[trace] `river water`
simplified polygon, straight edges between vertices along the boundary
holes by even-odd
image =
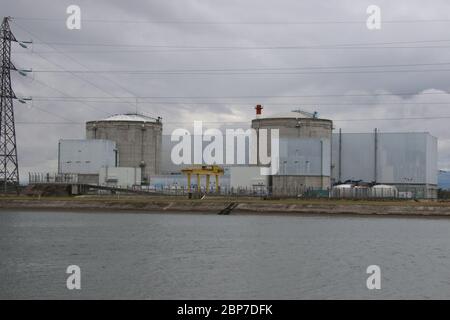
[[[51,212],[1,211],[0,216],[0,299],[28,298],[91,299],[119,298],[128,299],[352,299],[450,298],[450,219],[340,216],[286,216],[169,214]],[[81,270],[81,290],[67,290],[66,285],[66,267],[77,264]],[[366,284],[369,275],[365,272],[369,265],[378,265],[381,270],[381,290],[368,290]]]

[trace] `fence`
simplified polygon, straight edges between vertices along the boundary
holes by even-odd
[[[31,173],[30,171],[29,176],[29,184],[50,184],[48,183],[55,184],[71,184],[78,183],[78,175],[76,174],[71,174],[63,173],[65,174],[51,173]]]
[[[207,191],[205,186],[200,186],[201,194],[242,197],[267,197],[273,195],[271,187],[256,185],[252,187],[240,187],[220,186],[219,192],[215,192],[215,187],[212,187]],[[329,198],[329,190],[327,189],[308,188],[308,189],[303,188],[300,190],[295,190],[287,195],[276,195],[277,198]],[[167,186],[160,185],[158,186],[141,186],[140,189],[144,191],[167,195],[189,195],[189,190],[187,186],[175,186],[177,185]],[[191,193],[197,193],[197,185],[193,184],[191,187]]]

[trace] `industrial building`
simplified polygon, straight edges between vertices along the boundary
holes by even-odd
[[[120,158],[119,163],[121,167],[141,168],[142,172],[141,181],[145,182],[150,180],[150,176],[160,174],[161,162],[162,126],[161,118],[153,118],[145,115],[137,114],[122,114],[113,116],[100,120],[90,121],[86,123],[86,139],[103,139],[115,141]]]
[[[55,183],[58,180],[62,182],[74,181],[79,184],[99,185],[111,187],[128,188],[141,185],[141,168],[137,167],[127,167],[119,166],[119,154],[115,141],[100,139],[92,139],[90,140],[60,140],[58,146],[58,174],[52,179]],[[46,176],[38,178],[45,181]],[[36,176],[32,179],[36,180]]]
[[[115,115],[105,119],[86,122],[86,140],[60,140],[58,147],[58,179],[63,180],[76,174],[76,183],[83,184],[99,185],[111,187],[129,188],[139,186],[143,183],[150,181],[150,177],[160,173],[162,134],[162,125],[161,118],[154,118],[138,114]]]
[[[253,120],[251,125],[257,132],[261,129],[279,129],[279,170],[277,174],[273,175],[269,178],[269,187],[273,195],[296,196],[310,189],[327,189],[331,187],[331,147],[332,129],[333,125],[331,120],[318,118],[316,113],[310,113],[300,110],[269,116],[262,116],[261,111],[262,107],[257,105],[257,118]],[[260,141],[257,142],[259,147]]]
[[[118,167],[118,153],[115,141],[100,139],[94,140],[60,140],[58,146],[58,174],[78,174],[77,180],[79,183],[94,184],[98,183],[99,176],[99,172],[102,167]]]
[[[276,196],[302,196],[313,191],[331,195],[350,194],[349,190],[331,192],[333,186],[348,183],[344,186],[359,187],[350,192],[359,196],[378,197],[383,194],[403,198],[437,198],[437,139],[428,133],[382,133],[376,130],[372,133],[332,133],[333,125],[331,120],[317,118],[317,113],[310,113],[299,110],[281,114],[262,116],[262,106],[257,106],[257,117],[252,122],[252,128],[279,129],[279,172],[264,179],[250,166],[230,168],[230,188],[258,188],[265,183],[269,192]],[[378,184],[376,188],[368,188]]]
[[[214,180],[208,189],[206,184],[199,187],[196,178],[188,184],[186,176],[180,175],[186,168],[185,164],[177,165],[171,162],[171,152],[177,141],[171,141],[170,136],[163,137],[161,119],[137,114],[124,114],[86,123],[86,140],[61,140],[58,149],[58,174],[77,174],[77,182],[129,188],[139,187],[150,190],[200,190],[207,193],[219,189],[221,193],[243,194],[270,194],[274,196],[297,197],[316,195],[342,197],[391,197],[414,198],[437,198],[437,139],[428,133],[387,133],[376,131],[365,133],[333,133],[333,122],[328,119],[321,119],[317,114],[298,110],[274,115],[262,116],[262,106],[256,106],[257,114],[250,127],[256,132],[256,141],[246,134],[248,148],[244,157],[246,163],[222,164],[224,176],[218,185]],[[261,170],[273,165],[260,163],[259,152],[256,163],[250,161],[250,153],[255,142],[258,150],[262,145],[262,129],[278,129],[278,158],[271,158],[279,163],[276,172],[265,173]],[[206,139],[201,146],[205,150],[210,140]],[[268,156],[272,157],[271,146],[268,142]],[[234,144],[234,156],[238,150]],[[207,162],[200,165],[212,165]]]
[[[332,143],[332,180],[335,185],[346,182],[362,182],[395,186],[403,198],[437,198],[437,138],[425,132],[391,133],[384,133],[374,129],[374,133],[334,133]]]
[[[239,192],[239,189],[243,191],[256,191],[262,188],[267,188],[269,181],[269,176],[263,175],[261,174],[260,167],[256,166],[248,166],[244,167],[238,166],[230,168],[230,186],[234,186],[238,188],[237,192]]]
[[[446,170],[439,170],[438,177],[438,189],[446,190],[450,190],[450,171]]]
[[[130,189],[141,185],[141,168],[119,167],[102,167],[99,172],[99,185],[103,186],[112,187],[117,187],[125,189]]]

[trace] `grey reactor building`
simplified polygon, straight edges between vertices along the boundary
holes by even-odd
[[[90,121],[86,123],[86,137],[88,140],[93,139],[102,139],[116,142],[120,166],[123,167],[137,167],[141,168],[142,180],[147,180],[151,176],[160,173],[161,160],[162,124],[159,117],[155,119],[147,116],[136,114],[124,114],[120,115],[115,115],[102,120]]]
[[[78,140],[60,140],[58,147],[58,174],[63,175],[75,174],[77,183],[85,184],[120,185],[129,188],[149,181],[150,177],[160,173],[161,163],[162,125],[161,119],[138,114],[121,114],[98,120],[86,122],[86,139]]]

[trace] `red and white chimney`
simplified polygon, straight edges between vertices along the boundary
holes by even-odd
[[[256,111],[256,117],[258,120],[261,116],[262,114],[262,109],[263,109],[262,105],[258,105],[255,107]]]

